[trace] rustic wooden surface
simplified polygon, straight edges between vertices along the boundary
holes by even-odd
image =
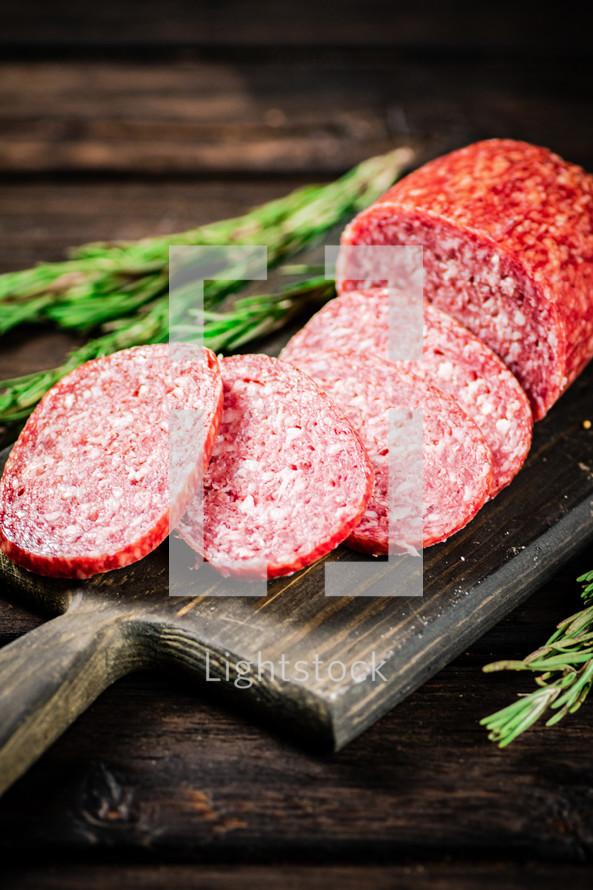
[[[589,37],[568,4],[554,17],[505,3],[473,15],[474,4],[461,4],[463,15],[434,2],[423,16],[408,3],[334,4],[317,28],[318,4],[282,14],[282,4],[258,3],[231,28],[222,2],[200,18],[202,4],[171,3],[165,18],[160,2],[144,3],[142,15],[107,1],[92,20],[79,4],[20,1],[3,14],[0,75],[0,270],[60,257],[68,245],[91,239],[168,232],[234,213],[311,179],[323,179],[399,140],[411,139],[427,156],[485,136],[515,136],[547,145],[593,170]],[[494,658],[522,656],[543,641],[557,622],[579,606],[575,575],[593,565],[591,547],[532,598],[355,742],[333,757],[307,753],[202,697],[186,681],[146,672],[120,681],[102,696],[0,802],[0,880],[13,887],[193,886],[408,887],[591,886],[587,863],[593,859],[593,702],[553,729],[536,729],[502,753],[488,742],[477,720],[532,687],[523,675],[482,675],[481,666]],[[55,364],[73,339],[32,329],[0,344],[0,374],[4,376]],[[0,643],[5,644],[37,625],[40,616],[0,597]]]

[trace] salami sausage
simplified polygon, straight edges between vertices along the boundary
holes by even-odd
[[[84,578],[135,562],[153,549],[168,536],[170,520],[174,524],[186,508],[201,483],[218,430],[222,408],[222,386],[218,361],[212,352],[204,349],[199,360],[169,361],[168,345],[136,347],[86,363],[66,376],[46,394],[28,420],[9,457],[0,485],[0,548],[11,559],[24,568],[49,576]],[[188,442],[188,459],[170,465],[169,427],[188,414],[192,416],[199,411],[202,441]]]
[[[403,550],[429,546],[447,538],[470,521],[488,498],[492,482],[491,453],[481,432],[455,401],[408,370],[375,356],[362,353],[331,351],[317,352],[305,350],[293,355],[293,361],[303,370],[312,376],[342,409],[360,435],[369,455],[375,474],[374,492],[363,518],[346,542],[351,548],[378,555],[389,551],[389,478],[395,487],[392,494],[391,507],[397,520],[396,532],[390,546]],[[423,455],[423,537],[418,540],[415,519],[418,509],[414,484],[410,484],[408,465],[413,457],[406,437],[409,426],[402,424],[402,435],[395,443],[395,453],[388,456],[389,430],[388,412],[390,408],[424,412]]]
[[[542,418],[593,355],[593,177],[544,148],[508,139],[492,139],[471,145],[429,163],[404,178],[349,224],[342,236],[341,290],[351,290],[358,285],[348,274],[347,245],[422,245],[424,258],[425,296],[447,311],[491,347],[515,374],[530,400],[535,420]]]
[[[532,417],[527,397],[516,379],[497,356],[483,343],[444,311],[424,301],[423,362],[398,362],[454,398],[482,431],[492,452],[494,478],[491,497],[508,484],[523,464],[531,443]],[[290,363],[302,350],[322,350],[329,347],[339,351],[363,351],[388,359],[390,343],[404,355],[400,341],[406,337],[406,329],[398,324],[390,333],[389,326],[389,295],[387,289],[376,289],[364,291],[351,291],[327,303],[289,342],[279,357]]]
[[[198,497],[177,528],[184,540],[224,574],[247,578],[262,578],[289,575],[331,551],[353,531],[365,510],[373,488],[373,472],[359,437],[342,413],[309,377],[290,365],[264,355],[240,355],[221,360],[224,395],[224,406],[220,432],[204,482],[203,530],[201,520],[202,505]]]

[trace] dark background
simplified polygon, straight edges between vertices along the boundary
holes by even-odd
[[[592,39],[577,5],[457,2],[200,2],[86,3],[9,0],[0,6],[0,272],[60,258],[68,245],[104,238],[130,238],[179,230],[235,214],[305,182],[332,178],[367,156],[410,142],[420,161],[480,138],[505,135],[546,145],[593,171]],[[205,699],[183,680],[142,673],[111,688],[0,801],[0,883],[31,888],[168,887],[445,887],[591,886],[587,865],[593,856],[593,701],[554,729],[536,728],[505,752],[494,748],[476,721],[533,687],[523,675],[482,675],[481,666],[494,658],[520,657],[544,641],[558,621],[580,606],[575,576],[593,565],[591,545],[582,556],[466,653],[336,757],[309,754]],[[76,339],[56,332],[30,330],[0,341],[1,377],[55,365]],[[0,598],[0,645],[35,626],[40,618]]]

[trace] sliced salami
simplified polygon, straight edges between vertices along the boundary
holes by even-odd
[[[224,574],[247,578],[273,577],[291,574],[331,551],[351,533],[364,513],[373,487],[373,471],[360,439],[343,414],[307,375],[287,364],[263,355],[241,355],[221,360],[224,389],[224,407],[220,433],[204,483],[203,530],[200,518],[202,506],[198,497],[178,527],[182,538]]]
[[[83,578],[127,565],[145,556],[167,537],[170,523],[176,523],[201,483],[218,430],[222,408],[222,385],[218,360],[210,350],[204,350],[191,361],[170,361],[168,345],[136,347],[86,363],[65,377],[46,394],[29,419],[9,457],[0,485],[0,548],[11,559],[24,568],[49,576]],[[170,461],[169,421],[178,428],[180,460]],[[199,429],[202,441],[185,442],[180,438],[189,417],[189,432]],[[197,427],[190,420],[198,415],[201,419]]]
[[[453,399],[404,368],[372,355],[328,350],[323,352],[303,351],[292,357],[298,366],[317,380],[325,391],[340,406],[359,433],[369,455],[375,474],[374,492],[363,518],[346,542],[352,548],[378,555],[389,551],[389,491],[390,463],[392,481],[391,508],[398,519],[391,546],[403,550],[428,546],[444,540],[469,522],[488,498],[492,482],[492,463],[490,450],[480,430]],[[415,492],[409,478],[410,444],[406,439],[406,424],[402,423],[402,437],[396,442],[396,453],[388,455],[389,429],[388,411],[392,408],[424,412],[423,455],[423,538],[419,541],[414,532],[418,505],[410,499],[410,491]]]
[[[423,362],[397,362],[455,399],[481,430],[492,452],[494,478],[491,497],[510,482],[523,464],[531,443],[532,417],[528,399],[515,377],[495,354],[483,343],[444,311],[425,300],[424,307]],[[399,324],[389,331],[389,295],[387,289],[377,289],[363,291],[351,291],[327,303],[291,340],[280,355],[283,360],[290,362],[304,350],[323,350],[329,347],[341,351],[369,352],[385,359],[389,358],[389,344],[403,355],[407,330]]]
[[[535,420],[540,419],[593,356],[593,177],[546,149],[508,139],[495,139],[477,143],[430,162],[401,180],[378,201],[355,218],[342,236],[341,289],[348,290],[358,287],[348,273],[348,245],[422,245],[426,295],[489,345],[513,372],[529,396]]]

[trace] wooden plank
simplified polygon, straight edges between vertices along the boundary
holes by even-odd
[[[5,871],[3,875],[6,890],[18,887],[22,890],[99,890],[109,886],[117,886],[119,890],[156,890],[160,888],[189,890],[199,886],[201,890],[250,890],[276,890],[280,887],[290,890],[359,890],[363,887],[372,887],[376,890],[451,890],[473,890],[476,886],[496,890],[503,887],[507,890],[555,890],[564,883],[577,890],[590,888],[590,871],[582,866],[530,864],[526,866],[499,863],[475,864],[388,865],[321,865],[318,866],[286,864],[262,866],[243,865],[211,866],[164,865],[160,866],[102,866],[91,868],[79,865],[52,866],[44,868],[25,867]]]
[[[411,140],[431,156],[483,137],[510,136],[548,145],[574,162],[592,166],[593,122],[588,112],[591,99],[586,59],[541,56],[519,65],[516,57],[401,59],[391,53],[365,51],[312,59],[302,51],[293,59],[271,56],[234,62],[222,59],[148,62],[87,61],[4,62],[0,67],[0,174],[63,173],[182,175],[236,174],[333,176],[370,155]]]
[[[183,231],[208,222],[240,215],[255,206],[285,195],[293,189],[315,179],[311,174],[305,177],[191,180],[182,180],[166,177],[157,181],[77,178],[7,182],[1,183],[0,248],[0,273],[31,266],[43,261],[65,260],[69,247],[96,240],[134,239]],[[0,368],[10,370],[10,354],[0,350]]]
[[[314,169],[330,172],[346,168],[365,157],[389,149],[393,137],[382,114],[380,97],[375,95],[368,78],[363,83],[341,66],[328,78],[302,64],[295,67],[282,62],[271,68],[257,64],[238,66],[221,62],[134,65],[98,62],[66,65],[60,63],[6,64],[0,73],[3,140],[0,149],[0,171],[102,170],[158,173],[242,170],[272,173]]]
[[[546,626],[577,606],[573,577],[589,564],[583,556],[545,593],[536,597],[401,705],[350,746],[331,758],[302,751],[222,708],[188,682],[151,673],[128,678],[106,692],[27,775],[0,800],[0,848],[4,863],[20,863],[32,848],[43,861],[72,860],[75,855],[97,864],[112,856],[125,863],[149,856],[151,860],[242,861],[247,848],[251,862],[298,861],[314,854],[319,861],[392,861],[443,857],[579,862],[593,853],[590,751],[593,735],[588,705],[563,726],[533,731],[503,753],[490,744],[477,721],[487,712],[508,703],[516,693],[531,688],[531,680],[516,674],[480,676],[480,665],[502,654],[521,655],[548,632]]]
[[[536,15],[529,5],[523,6],[504,0],[497,3],[496,12],[467,0],[459,0],[445,6],[437,0],[426,0],[421,4],[409,2],[391,3],[386,0],[327,0],[322,4],[307,0],[288,6],[268,0],[256,0],[247,5],[239,0],[228,0],[223,4],[196,3],[191,0],[169,0],[165,9],[159,0],[144,0],[141,16],[135,4],[124,4],[110,0],[89,12],[87,7],[70,0],[56,0],[49,10],[42,0],[11,0],[6,4],[1,41],[6,45],[44,46],[195,45],[250,46],[273,45],[365,45],[431,47],[570,47],[591,45],[585,28],[575,27],[579,12],[575,4],[569,4],[561,16]]]
[[[4,599],[0,599],[0,647],[9,643],[21,635],[33,629],[41,623],[43,619],[39,612],[36,613],[27,608],[23,603],[12,603]]]
[[[81,854],[100,863],[110,856],[129,863],[148,854],[153,859],[187,857],[227,862],[230,855],[241,861],[246,829],[221,832],[217,820],[208,818],[207,799],[223,819],[247,822],[251,860],[268,862],[276,856],[299,862],[304,854],[328,861],[357,855],[368,859],[445,855],[580,860],[591,846],[590,755],[593,733],[588,703],[581,712],[555,728],[533,730],[503,753],[493,747],[476,721],[533,686],[529,678],[514,674],[481,676],[480,667],[495,658],[522,656],[545,640],[556,622],[579,607],[575,577],[591,566],[592,547],[549,584],[343,752],[328,759],[301,751],[221,708],[184,679],[145,674],[123,680],[107,692],[0,802],[0,849],[4,863],[20,863],[32,848],[42,860],[56,863]]]

